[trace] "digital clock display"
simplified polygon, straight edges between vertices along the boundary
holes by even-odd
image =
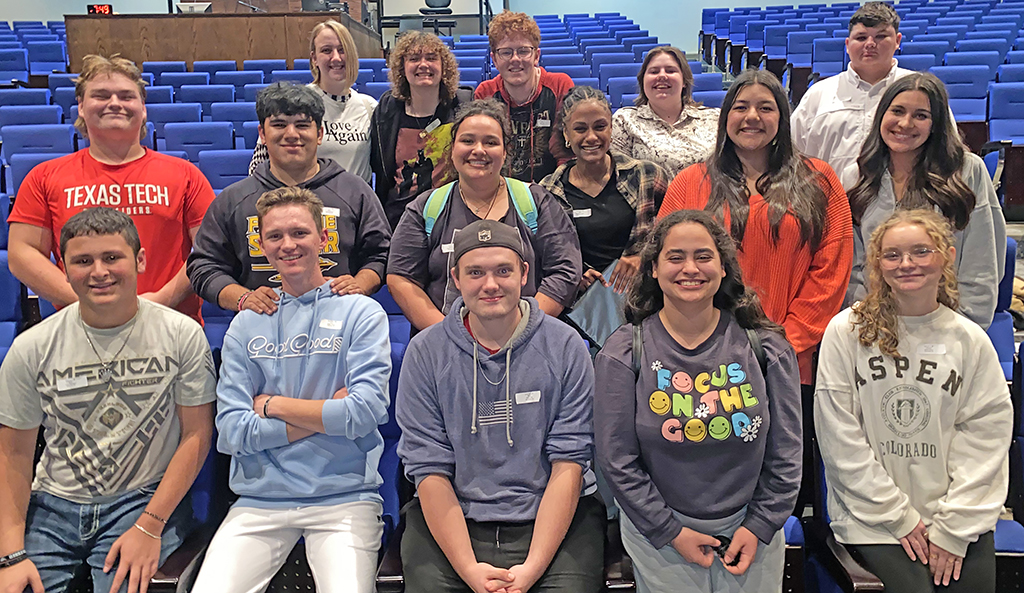
[[[112,5],[110,4],[93,4],[87,6],[87,13],[92,14],[111,15],[113,14]]]

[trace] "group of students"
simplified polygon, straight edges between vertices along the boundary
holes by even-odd
[[[190,528],[185,498],[213,440],[231,459],[230,487],[239,497],[215,536],[192,591],[263,591],[301,536],[320,591],[371,591],[382,529],[378,471],[391,370],[388,317],[370,296],[384,282],[414,328],[397,385],[398,453],[418,496],[404,509],[403,566],[407,591],[598,591],[602,585],[607,498],[597,493],[597,472],[613,494],[640,590],[778,591],[782,581],[785,519],[793,514],[808,456],[805,433],[817,425],[834,532],[893,591],[994,590],[993,529],[1005,498],[1012,410],[996,355],[986,335],[1005,258],[1005,224],[984,164],[960,142],[941,81],[896,67],[899,16],[886,4],[869,2],[850,18],[849,70],[813,85],[792,115],[783,87],[772,74],[751,69],[735,79],[719,111],[696,105],[686,56],[671,46],[650,51],[638,75],[639,104],[612,112],[604,93],[539,68],[539,28],[525,14],[503,12],[490,23],[491,54],[500,74],[468,95],[445,43],[427,32],[403,34],[389,58],[392,89],[377,102],[352,90],[358,58],[349,32],[333,21],[316,26],[310,40],[311,85],[271,84],[256,97],[261,139],[248,176],[216,196],[194,165],[143,148],[145,87],[134,64],[122,58],[87,57],[76,85],[80,128],[91,146],[34,168],[21,186],[10,217],[10,270],[61,311],[17,337],[0,371],[0,490],[11,504],[0,505],[0,590],[62,590],[80,563],[89,566],[96,591],[140,591]],[[594,282],[624,295],[626,324],[610,336],[593,362],[582,337],[558,318]],[[237,313],[224,340],[219,380],[199,324],[200,298]],[[32,482],[32,459],[40,425],[46,444]]]

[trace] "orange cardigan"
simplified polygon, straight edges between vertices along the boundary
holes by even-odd
[[[802,384],[812,384],[812,357],[829,321],[840,309],[849,282],[853,252],[852,219],[848,199],[834,171],[822,160],[808,158],[808,164],[825,177],[821,184],[827,195],[826,219],[820,247],[812,254],[809,245],[801,244],[798,221],[790,215],[782,218],[778,243],[771,238],[767,204],[761,195],[751,196],[748,220],[738,256],[745,283],[757,292],[767,316],[784,327],[787,337],[798,355]],[[704,209],[710,196],[710,183],[706,176],[706,165],[700,162],[680,172],[670,184],[659,212],[658,219],[679,209]],[[726,204],[723,214],[725,228],[729,228],[729,212]]]

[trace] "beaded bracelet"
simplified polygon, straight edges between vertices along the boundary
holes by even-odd
[[[25,549],[22,549],[0,558],[0,568],[6,568],[29,558]]]
[[[242,294],[239,298],[237,302],[236,307],[237,311],[241,312],[244,303],[248,296],[250,296],[255,291],[249,291]]]
[[[167,524],[167,520],[147,510],[143,510],[143,514],[147,515],[159,521],[163,524],[165,525]]]

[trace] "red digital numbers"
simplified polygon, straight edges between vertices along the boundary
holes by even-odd
[[[93,4],[87,6],[87,10],[89,14],[95,14],[110,15],[113,13],[111,4]]]

